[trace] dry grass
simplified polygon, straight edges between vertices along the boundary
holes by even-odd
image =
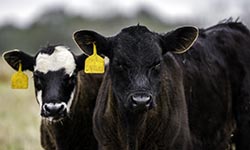
[[[41,150],[40,141],[40,135],[39,130],[40,122],[39,107],[35,99],[33,85],[32,77],[31,73],[28,73],[30,81],[29,88],[26,90],[14,90],[10,88],[10,80],[11,74],[16,72],[11,68],[2,60],[0,60],[0,150]]]

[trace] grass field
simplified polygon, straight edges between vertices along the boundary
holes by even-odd
[[[0,150],[41,150],[40,141],[40,135],[39,131],[40,123],[39,107],[35,99],[33,85],[32,77],[31,73],[28,73],[30,82],[28,90],[14,90],[10,88],[10,82],[11,74],[16,72],[6,64],[1,57],[0,64]]]

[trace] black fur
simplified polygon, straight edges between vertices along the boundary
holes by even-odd
[[[250,146],[249,142],[250,136],[250,99],[249,95],[250,75],[250,32],[242,23],[238,22],[225,21],[225,23],[221,23],[215,26],[200,31],[200,35],[197,41],[191,49],[185,54],[176,56],[184,71],[185,92],[189,108],[189,120],[194,143],[201,149],[210,149],[217,144],[218,148],[225,147],[236,121],[236,130],[234,139],[236,140],[236,150],[250,150]],[[203,137],[202,141],[199,137]]]
[[[235,137],[237,150],[250,150],[249,138],[250,133],[250,101],[249,96],[250,74],[250,36],[249,31],[241,22],[235,22],[227,21],[206,29],[200,29],[199,37],[196,42],[189,51],[181,55],[172,53],[178,52],[181,47],[187,48],[194,39],[195,30],[191,28],[187,30],[177,30],[169,33],[161,35],[152,32],[144,27],[138,26],[130,27],[121,31],[117,36],[106,38],[92,31],[80,31],[75,33],[75,39],[79,46],[87,53],[91,50],[84,41],[87,39],[97,44],[99,53],[106,55],[110,58],[110,65],[100,89],[93,118],[95,135],[99,143],[99,149],[128,149],[132,150],[137,149],[149,150],[156,149],[164,149],[220,150],[230,148],[231,136],[236,128]],[[131,111],[131,107],[125,107],[128,105],[127,98],[130,93],[141,88],[156,95],[155,100],[155,105],[151,109],[141,112]],[[155,76],[149,73],[150,67],[154,68],[152,64],[157,63],[160,59],[160,72],[155,72]],[[138,86],[137,81],[143,79],[144,87]],[[184,89],[185,95],[182,92]]]
[[[55,47],[58,46],[63,46],[59,44],[57,45],[51,45],[49,44],[45,47],[41,47],[39,50],[40,53],[42,53],[50,55],[55,51]],[[64,47],[65,47],[65,46],[64,45]]]

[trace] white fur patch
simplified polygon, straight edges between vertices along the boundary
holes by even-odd
[[[72,102],[74,98],[76,87],[75,87],[71,94],[70,98],[67,105],[67,113],[71,112],[70,111],[70,108],[72,104]]]
[[[37,71],[41,72],[45,74],[49,71],[57,71],[63,68],[65,69],[66,73],[70,75],[71,76],[75,69],[76,68],[76,64],[74,58],[72,54],[66,47],[62,46],[56,46],[54,51],[51,55],[43,53],[38,54],[38,55],[36,59],[36,65],[34,68],[35,71]]]
[[[42,91],[41,90],[37,92],[37,100],[39,104],[40,108],[41,111],[42,107]]]

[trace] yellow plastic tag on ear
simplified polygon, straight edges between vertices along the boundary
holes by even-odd
[[[96,46],[94,42],[93,45],[93,54],[86,59],[85,61],[85,65],[84,72],[87,73],[104,73],[105,63],[103,58],[97,54]]]
[[[17,72],[12,75],[11,82],[11,88],[14,89],[27,89],[28,87],[28,76],[26,74],[22,72],[22,65],[23,64],[19,63],[19,67]]]

